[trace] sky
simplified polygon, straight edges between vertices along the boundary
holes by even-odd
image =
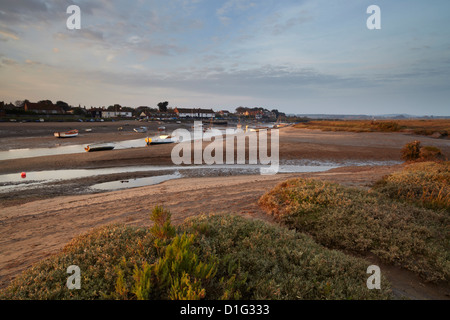
[[[291,114],[400,114],[450,116],[450,0],[421,1],[413,0],[277,0],[169,0],[159,1],[79,0],[75,1],[15,0],[0,0],[0,101],[11,102],[27,99],[33,102],[41,100],[64,101],[74,106],[107,106],[115,104],[132,107],[145,106],[155,107],[160,101],[169,101],[169,107],[197,107],[234,111],[238,106],[274,109]],[[66,22],[72,14],[66,12],[70,5],[80,6],[81,29],[68,30]],[[379,5],[381,29],[370,30],[366,24],[371,14],[366,9],[372,5]]]

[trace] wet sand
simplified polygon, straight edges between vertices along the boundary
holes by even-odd
[[[362,133],[340,132],[323,132],[319,130],[297,129],[288,127],[280,129],[280,160],[312,160],[335,161],[401,161],[401,149],[405,144],[414,140],[419,140],[425,145],[438,146],[448,158],[450,154],[450,143],[448,139],[437,139],[402,133]],[[149,135],[155,134],[160,123],[132,122],[84,123],[67,125],[63,123],[50,124],[44,123],[25,123],[14,126],[9,123],[0,123],[0,150],[31,148],[53,147],[57,145],[74,145],[105,142],[113,142],[136,139],[144,140],[147,134],[133,132],[133,128],[143,125],[149,127]],[[26,171],[112,167],[142,165],[165,165],[172,164],[171,157],[172,144],[147,147],[130,149],[112,150],[107,152],[81,153],[74,155],[70,154],[7,160],[0,161],[0,174],[12,173]],[[52,136],[54,131],[59,128],[79,128],[80,136],[74,138],[58,139]],[[176,124],[165,124],[168,133],[180,126]],[[80,133],[86,127],[93,128],[91,133]],[[118,127],[128,128],[118,132]],[[186,129],[192,124],[183,124]],[[22,136],[33,133],[37,136]]]
[[[88,185],[109,180],[145,176],[145,173],[117,174],[106,177],[90,177],[55,183],[56,187],[36,189],[33,194],[20,195],[12,193],[0,198],[0,287],[4,287],[19,273],[41,259],[57,252],[74,237],[95,227],[113,223],[125,223],[131,225],[149,225],[148,213],[156,205],[163,205],[171,211],[174,222],[179,223],[189,216],[201,214],[235,214],[273,222],[257,205],[258,199],[278,183],[292,177],[310,177],[366,188],[383,176],[402,168],[402,164],[383,166],[353,166],[337,168],[326,172],[281,174],[269,176],[254,175],[195,177],[172,180],[156,185],[118,191],[95,193],[83,192]],[[400,161],[400,151],[403,145],[417,139],[424,144],[438,146],[448,158],[450,151],[448,140],[434,139],[398,133],[365,133],[323,132],[316,130],[285,128],[280,130],[280,158],[284,161],[294,160],[353,161]],[[24,171],[113,167],[137,165],[171,165],[170,153],[173,145],[162,146],[69,155],[63,155],[0,161],[0,174],[17,173]],[[56,124],[38,123],[23,123],[21,128],[9,123],[0,123],[0,144],[23,148],[34,146],[52,146],[56,139],[51,136]],[[121,141],[147,135],[131,132],[132,128],[149,124],[133,122],[128,131],[118,129],[124,123],[82,123],[82,125],[96,125],[104,131],[95,132],[96,126],[89,135],[63,140],[68,144],[103,142]],[[449,299],[441,288],[435,289],[423,283],[413,275],[407,275],[391,268],[393,279],[402,279],[396,289],[413,298],[426,299],[430,298]],[[71,128],[80,128],[76,122]],[[35,132],[37,136],[29,136],[30,132]],[[160,124],[153,124],[154,130]],[[66,123],[56,123],[61,127]]]

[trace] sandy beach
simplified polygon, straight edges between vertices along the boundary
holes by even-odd
[[[403,145],[414,140],[419,140],[425,145],[438,146],[448,158],[450,154],[449,140],[423,137],[400,133],[368,133],[326,132],[288,127],[280,130],[280,161],[331,161],[339,163],[354,163],[359,165],[347,165],[324,172],[288,173],[267,176],[245,174],[221,176],[195,174],[155,185],[109,192],[92,192],[88,186],[101,182],[150,176],[156,174],[147,172],[121,173],[57,181],[42,188],[35,188],[26,192],[14,191],[0,194],[0,287],[4,287],[19,273],[41,259],[55,253],[74,237],[93,228],[113,223],[123,223],[131,225],[149,225],[148,213],[156,205],[163,205],[171,211],[174,223],[179,223],[192,215],[205,214],[235,214],[271,222],[271,218],[257,204],[258,199],[278,183],[293,177],[309,177],[336,182],[346,185],[367,188],[382,177],[402,168],[400,152]],[[113,142],[144,138],[146,134],[133,132],[133,128],[146,125],[155,133],[159,123],[126,122],[90,123],[0,123],[0,151],[25,148],[48,148],[57,145],[84,144],[98,142]],[[170,155],[173,145],[157,146],[92,153],[80,153],[6,160],[0,159],[0,174],[19,174],[28,171],[74,169],[87,169],[150,165],[172,165]],[[442,290],[422,283],[414,276],[389,268],[390,272],[398,279],[398,289],[414,297],[445,297]],[[52,136],[54,131],[61,131],[70,129],[80,129],[80,136],[72,139],[57,139]],[[171,124],[165,126],[169,131],[181,125]],[[371,165],[373,161],[384,162],[388,165]],[[93,129],[89,133],[84,129]]]

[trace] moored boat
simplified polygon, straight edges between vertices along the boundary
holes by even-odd
[[[159,135],[161,136],[151,137],[153,138],[147,137],[145,140],[148,146],[151,145],[166,144],[175,143],[176,141],[176,139],[169,135]]]
[[[115,148],[115,145],[111,143],[101,143],[99,144],[94,144],[88,145],[85,147],[85,151],[88,152],[100,151],[111,150]]]
[[[78,130],[74,129],[76,130],[72,130],[65,132],[55,132],[54,135],[55,137],[60,138],[65,138],[74,137],[78,136]]]
[[[134,130],[135,132],[140,133],[144,133],[148,131],[148,128],[144,126],[140,126],[142,127],[136,128]]]

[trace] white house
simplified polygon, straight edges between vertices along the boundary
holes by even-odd
[[[181,108],[175,108],[174,112],[176,113],[179,118],[214,118],[215,116],[215,112],[211,109],[191,108],[193,109]]]
[[[102,111],[102,118],[108,118],[125,117],[132,117],[132,112],[118,111]]]

